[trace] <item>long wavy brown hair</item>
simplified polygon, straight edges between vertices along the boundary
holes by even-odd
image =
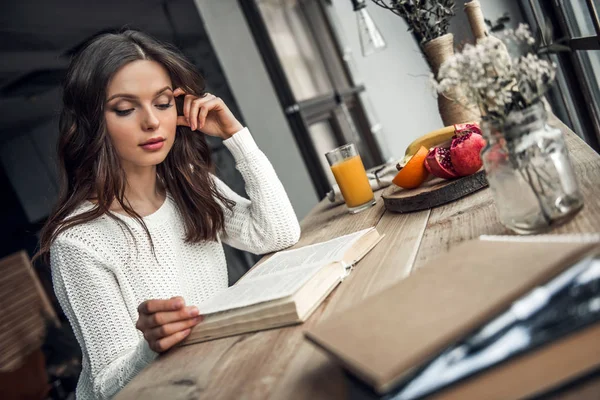
[[[60,116],[58,151],[61,180],[59,199],[41,232],[40,247],[34,259],[40,258],[48,264],[51,245],[59,234],[76,225],[85,223],[104,215],[110,217],[131,233],[130,229],[109,209],[116,199],[124,211],[140,222],[152,244],[150,234],[141,216],[130,207],[125,196],[126,178],[116,151],[107,132],[104,116],[104,107],[108,83],[117,71],[126,64],[136,60],[151,60],[162,64],[168,71],[174,88],[179,86],[187,93],[202,97],[205,93],[204,80],[193,65],[175,47],[160,42],[141,32],[128,30],[122,32],[103,34],[92,39],[72,60],[65,79],[63,97],[63,108]],[[209,147],[203,134],[191,131],[189,127],[177,126],[177,134],[173,146],[165,160],[157,166],[158,181],[173,199],[184,220],[187,242],[198,242],[206,240],[216,240],[218,234],[224,227],[224,213],[223,206],[231,210],[234,203],[219,193],[209,173],[213,171]],[[76,215],[71,214],[86,200],[91,200],[94,205],[90,210]]]

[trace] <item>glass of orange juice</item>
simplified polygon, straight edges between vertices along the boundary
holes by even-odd
[[[372,206],[376,203],[373,192],[366,173],[362,160],[356,149],[355,144],[351,143],[330,151],[325,154],[345,202],[350,213],[356,213],[366,209]]]

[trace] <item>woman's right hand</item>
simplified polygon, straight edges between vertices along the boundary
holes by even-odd
[[[183,297],[174,297],[167,300],[154,299],[142,302],[138,307],[139,317],[135,327],[142,332],[151,349],[156,352],[161,353],[169,349],[186,338],[192,330],[190,329],[204,318],[199,314],[199,310],[194,306],[190,306],[186,307]]]

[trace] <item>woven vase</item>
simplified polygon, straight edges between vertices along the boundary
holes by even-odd
[[[474,121],[478,121],[482,118],[476,106],[469,107],[465,107],[464,97],[457,88],[438,95],[438,106],[441,118],[445,126]],[[433,74],[437,77],[438,72],[441,65],[454,54],[453,39],[453,35],[449,33],[427,42],[421,46]],[[453,99],[461,99],[460,104]]]

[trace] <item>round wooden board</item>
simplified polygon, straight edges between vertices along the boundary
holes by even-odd
[[[442,205],[456,200],[466,196],[488,186],[485,171],[481,170],[475,174],[457,179],[453,180],[446,180],[438,178],[431,179],[416,189],[403,189],[393,184],[384,190],[382,196],[386,209],[394,212],[405,213],[427,209]]]

